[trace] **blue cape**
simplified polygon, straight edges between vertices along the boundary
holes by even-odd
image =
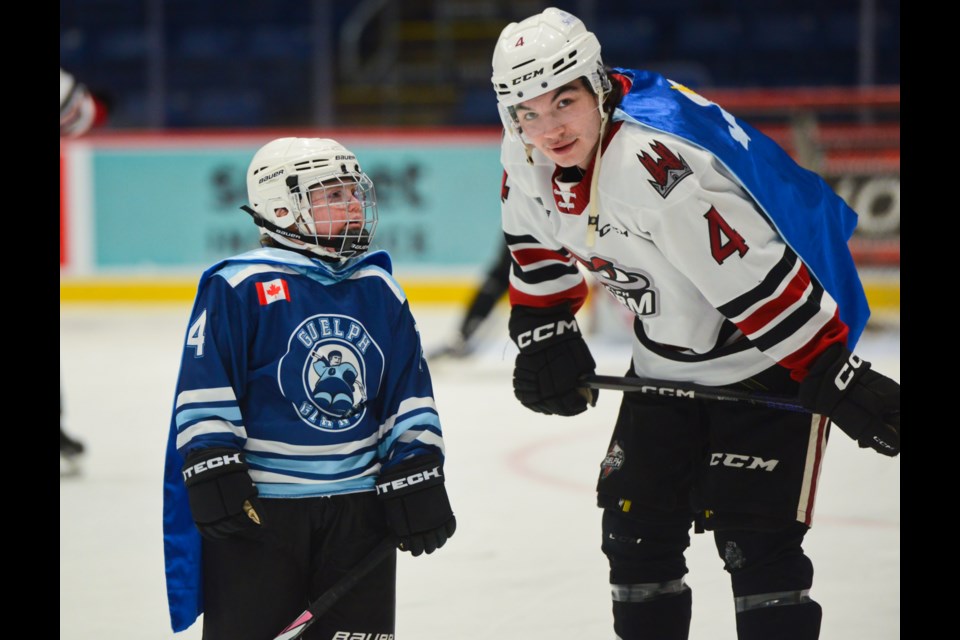
[[[839,305],[840,319],[849,327],[848,348],[853,350],[866,325],[870,312],[861,281],[847,244],[857,224],[857,214],[815,173],[801,167],[773,140],[714,104],[656,73],[618,68],[613,71],[632,79],[632,86],[620,104],[616,118],[636,121],[651,128],[678,136],[710,152],[720,160],[750,194],[787,244],[799,255],[816,279]]]

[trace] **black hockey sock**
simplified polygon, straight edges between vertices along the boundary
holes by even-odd
[[[617,637],[623,640],[687,640],[690,626],[692,603],[692,592],[687,589],[678,594],[660,597],[642,602],[613,602],[614,626]]]
[[[820,605],[812,600],[801,604],[781,606],[773,606],[754,609],[737,613],[736,617],[738,636],[738,640],[768,640],[774,638],[781,640],[816,640],[819,636],[822,611]]]

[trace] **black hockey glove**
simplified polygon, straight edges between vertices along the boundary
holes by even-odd
[[[584,412],[589,404],[595,406],[599,391],[580,385],[580,378],[595,371],[595,362],[580,332],[579,327],[568,305],[543,309],[523,306],[513,306],[509,321],[509,330],[511,338],[520,350],[515,362],[513,384],[515,396],[524,406],[539,413],[572,416]]]
[[[393,467],[381,474],[377,481],[377,495],[383,504],[388,524],[399,539],[399,548],[416,556],[425,553],[429,554],[442,547],[456,530],[456,521],[445,489],[442,463],[437,455],[416,456]]]
[[[258,533],[261,527],[258,491],[248,472],[248,467],[241,452],[235,448],[222,447],[198,450],[188,455],[182,470],[192,515],[199,532],[208,539],[222,539],[243,533]]]
[[[900,384],[872,370],[869,362],[864,361],[841,345],[836,343],[819,357],[800,386],[800,403],[812,411],[826,416],[863,448],[871,448],[884,455],[895,456],[900,453]]]

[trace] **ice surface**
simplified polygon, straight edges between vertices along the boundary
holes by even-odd
[[[593,640],[613,638],[606,561],[600,550],[600,511],[595,507],[593,485],[617,412],[619,393],[603,390],[597,408],[574,418],[547,417],[527,411],[513,399],[510,383],[513,351],[500,310],[485,328],[479,349],[470,359],[432,362],[436,396],[446,438],[448,489],[460,526],[446,547],[431,556],[399,558],[398,640],[501,639]],[[200,639],[200,623],[175,636],[170,630],[165,597],[161,526],[163,456],[179,358],[189,307],[175,306],[61,306],[61,372],[66,429],[88,446],[81,473],[60,482],[60,640]],[[880,640],[900,637],[900,461],[859,449],[838,430],[827,451],[813,527],[804,544],[816,567],[812,596],[824,607],[823,640]],[[728,580],[709,534],[695,535],[688,556],[694,603],[691,639],[730,640],[736,638],[732,597]],[[868,331],[858,351],[883,373],[900,379],[899,329]],[[457,323],[456,309],[429,307],[415,309],[424,343],[430,348],[448,337]],[[622,375],[630,355],[622,343],[591,340],[600,373]]]

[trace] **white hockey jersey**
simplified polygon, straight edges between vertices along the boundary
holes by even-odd
[[[604,141],[597,193],[598,222],[595,234],[588,229],[590,184],[595,163],[577,183],[564,182],[561,169],[534,149],[530,165],[522,142],[505,138],[500,156],[505,172],[501,196],[503,229],[515,263],[511,276],[511,304],[543,307],[569,302],[578,310],[588,293],[581,267],[592,274],[607,291],[634,314],[633,369],[638,376],[713,385],[733,384],[778,363],[790,369],[797,380],[802,379],[810,363],[832,343],[858,337],[862,326],[851,329],[840,318],[838,304],[778,230],[776,225],[731,169],[712,152],[686,138],[651,127],[618,109]],[[804,215],[804,202],[789,214]],[[750,137],[763,135],[749,128]],[[770,182],[783,178],[770,174]]]
[[[98,105],[86,86],[76,81],[74,76],[60,68],[60,137],[75,137],[84,134],[94,126],[98,116]]]

